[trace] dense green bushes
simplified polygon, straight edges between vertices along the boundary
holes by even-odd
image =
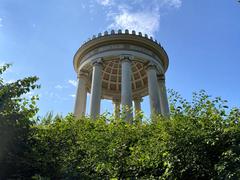
[[[10,88],[16,88],[16,84],[8,85],[1,81],[0,96],[1,100],[0,123],[0,135],[1,149],[0,160],[1,164],[0,173],[2,179],[6,178],[39,179],[43,178],[50,179],[122,179],[130,178],[141,179],[240,179],[240,173],[240,109],[229,109],[221,98],[211,98],[203,91],[194,94],[193,101],[189,103],[172,90],[170,93],[171,115],[170,119],[165,119],[159,116],[152,117],[152,121],[140,123],[141,114],[137,116],[132,125],[126,123],[120,119],[115,119],[104,115],[95,121],[88,118],[74,119],[71,114],[65,117],[52,117],[51,114],[38,121],[33,121],[32,117],[36,114],[35,97],[27,104],[22,100],[21,96],[13,95],[6,97],[9,91],[16,92]],[[18,94],[23,94],[32,88],[36,88],[35,79],[28,79],[27,84],[21,83],[20,90],[23,86],[27,89]],[[7,104],[11,104],[12,108],[8,108]],[[8,86],[9,90],[4,90]],[[15,98],[20,100],[15,102]]]
[[[154,124],[148,123],[130,125],[121,121],[111,122],[107,123],[104,117],[96,121],[85,118],[74,120],[70,115],[64,119],[56,118],[53,123],[34,126],[35,131],[31,139],[35,142],[32,153],[37,163],[35,169],[39,169],[37,173],[44,177],[59,178],[75,178],[80,177],[84,179],[100,179],[133,177],[144,178],[156,178],[160,177],[163,179],[167,178],[188,179],[208,179],[212,178],[223,179],[240,178],[240,154],[239,150],[240,134],[239,124],[229,119],[223,120],[216,119],[194,118],[181,115],[177,115],[170,120],[164,119],[157,117],[158,122]]]

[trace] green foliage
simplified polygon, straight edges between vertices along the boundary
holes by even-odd
[[[30,77],[7,84],[0,77],[0,168],[0,179],[240,179],[240,112],[239,108],[228,109],[225,101],[218,97],[212,98],[203,91],[193,94],[193,99],[190,103],[174,91],[170,90],[170,102],[171,114],[170,118],[164,118],[160,116],[152,116],[150,121],[141,122],[143,117],[142,113],[137,114],[131,124],[113,116],[109,118],[108,114],[101,116],[96,120],[86,117],[75,119],[70,113],[67,117],[55,116],[51,112],[38,122],[34,122],[33,118],[37,112],[36,102],[38,98],[34,96],[29,99],[22,96],[31,90],[40,87],[35,84],[37,77]],[[0,68],[0,75],[9,68],[10,64]]]
[[[171,142],[175,144],[170,144],[169,148],[173,159],[175,159],[173,165],[175,170],[171,172],[177,176],[179,176],[179,172],[184,179],[206,178],[205,179],[215,178],[220,179],[239,179],[240,177],[239,167],[240,161],[240,131],[239,126],[240,114],[240,110],[236,108],[229,110],[226,105],[227,101],[221,99],[220,97],[212,98],[203,90],[198,93],[193,93],[193,100],[190,104],[177,93],[171,90],[171,121],[168,122],[175,125],[173,129]]]
[[[38,170],[37,174],[43,177],[47,177],[53,179],[73,179],[77,178],[84,179],[124,179],[128,178],[143,179],[240,179],[240,126],[239,128],[240,113],[239,109],[228,110],[225,104],[227,103],[219,98],[211,98],[203,91],[194,94],[192,103],[188,102],[179,96],[177,92],[171,91],[171,119],[165,119],[160,116],[154,117],[154,123],[147,122],[143,123],[134,120],[132,125],[119,119],[109,121],[104,115],[95,121],[85,117],[76,120],[71,114],[64,118],[57,117],[53,117],[49,124],[44,123],[34,126],[35,131],[32,137],[34,144],[32,155],[37,163],[34,168]]]
[[[22,176],[27,177],[29,173],[28,171],[31,165],[27,158],[26,153],[29,151],[30,147],[28,142],[29,134],[31,130],[31,126],[33,123],[30,119],[34,117],[38,110],[36,106],[36,101],[38,98],[37,96],[33,96],[29,99],[22,96],[34,89],[40,87],[34,83],[39,79],[36,77],[30,77],[22,79],[12,83],[4,83],[3,79],[1,76],[10,66],[10,63],[0,67],[0,147],[0,177],[3,179],[7,178],[22,177]]]

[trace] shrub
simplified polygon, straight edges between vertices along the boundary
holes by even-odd
[[[142,113],[138,114],[131,125],[120,118],[116,119],[104,115],[95,120],[85,117],[77,119],[70,114],[65,117],[48,115],[38,122],[33,120],[37,112],[36,102],[38,98],[34,96],[29,99],[22,96],[32,89],[40,87],[35,84],[38,78],[30,77],[9,84],[0,79],[0,141],[1,145],[0,152],[0,179],[240,179],[240,111],[237,107],[229,110],[225,101],[218,97],[213,99],[203,91],[193,94],[193,101],[189,102],[181,97],[178,93],[170,90],[170,104],[171,114],[170,118],[164,118],[160,116],[152,116],[152,120],[141,123]],[[0,68],[0,75],[10,66],[6,65]]]

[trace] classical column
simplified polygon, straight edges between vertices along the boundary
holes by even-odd
[[[120,100],[118,99],[113,99],[114,109],[114,115],[116,119],[117,117],[117,120],[120,116]]]
[[[141,106],[142,98],[135,98],[134,101],[135,110],[135,114],[136,114],[141,111]]]
[[[74,115],[76,118],[80,118],[80,117],[85,115],[86,108],[87,92],[86,85],[87,79],[87,75],[81,72],[78,75],[78,84],[76,96],[75,103],[74,111]]]
[[[158,75],[159,92],[160,97],[161,113],[161,114],[166,117],[169,117],[170,113],[168,101],[166,88],[165,83],[165,77],[164,75],[160,75],[159,77]]]
[[[92,63],[93,68],[92,75],[91,91],[90,106],[90,116],[95,119],[100,113],[101,94],[102,88],[102,62],[100,58]]]
[[[132,82],[131,77],[132,73],[131,64],[132,59],[131,57],[126,55],[122,55],[120,58],[121,62],[121,70],[122,74],[121,81],[121,102],[123,110],[126,111],[125,118],[126,121],[130,122],[133,116],[132,113]]]
[[[160,106],[159,89],[158,83],[156,70],[156,66],[152,64],[149,64],[147,68],[148,84],[149,97],[150,101],[151,114],[159,114],[161,113]]]

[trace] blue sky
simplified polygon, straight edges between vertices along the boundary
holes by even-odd
[[[73,56],[82,43],[94,34],[111,29],[127,28],[131,30],[141,31],[152,35],[161,42],[170,57],[170,65],[166,75],[167,87],[178,91],[184,97],[190,100],[192,92],[204,89],[212,96],[219,96],[228,100],[231,107],[240,105],[240,70],[240,4],[235,0],[123,0],[0,0],[0,64],[6,63],[13,63],[13,67],[4,75],[5,80],[9,82],[30,75],[37,75],[40,79],[41,89],[31,94],[40,94],[39,106],[40,110],[39,115],[43,115],[49,111],[65,114],[73,110],[74,102],[74,95],[76,91],[76,75],[73,68]],[[101,111],[112,110],[112,103],[108,101],[102,101]],[[148,98],[144,98],[143,109],[149,115],[149,105]]]

